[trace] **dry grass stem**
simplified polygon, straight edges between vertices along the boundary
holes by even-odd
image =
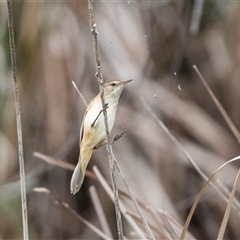
[[[217,182],[216,180],[219,189],[226,195],[229,196],[231,194],[229,190],[220,180],[221,179],[217,179]],[[235,197],[233,200],[233,206],[232,204],[233,209],[238,216],[240,217],[240,203]]]
[[[221,104],[215,96],[213,92],[211,90],[207,84],[205,80],[199,71],[197,67],[197,66],[194,65],[193,67],[207,91],[214,102],[216,106],[219,110],[223,117],[233,134],[237,140],[240,145],[240,134],[238,130],[235,126],[234,124]]]
[[[59,159],[54,158],[50,156],[38,152],[34,152],[33,155],[34,156],[54,166],[55,166],[72,171],[74,171],[75,167],[74,165]],[[98,179],[94,173],[88,170],[86,170],[86,176],[94,180],[98,181]],[[122,189],[118,189],[119,193],[123,196],[129,199],[131,199],[127,192]],[[147,210],[149,210],[147,206],[142,202],[138,199],[137,200],[138,204],[142,207]],[[108,183],[111,187],[111,183],[109,182]]]
[[[184,148],[182,146],[178,141],[170,132],[161,120],[160,121],[156,115],[145,101],[143,98],[141,99],[144,106],[155,119],[162,128],[169,136],[178,147],[184,154],[190,162],[194,167],[207,182],[206,183],[205,188],[203,187],[202,191],[198,194],[194,203],[189,214],[185,224],[183,230],[182,234],[181,239],[184,239],[186,232],[192,216],[199,201],[204,191],[208,184],[209,184],[222,196],[223,200],[228,201],[227,198],[224,193],[219,190],[211,181],[212,178],[217,172],[219,170],[226,165],[226,163],[219,167],[212,176],[208,179],[207,177],[196,164],[191,158]],[[238,157],[226,162],[229,163],[233,161],[238,160]]]
[[[216,174],[219,170],[223,168],[230,163],[231,163],[235,161],[240,160],[240,156],[238,156],[228,161],[222,165],[215,171],[204,185],[201,190],[198,194],[193,204],[186,220],[184,226],[180,239],[182,240],[185,239],[185,236],[189,225],[195,210],[197,206],[199,201],[202,196],[208,185],[212,179]]]
[[[117,168],[124,183],[125,187],[126,187],[130,197],[139,215],[147,234],[148,234],[149,238],[153,240],[155,238],[142,212],[136,199],[133,194],[131,189],[123,173],[123,172],[120,167],[116,159],[114,157],[114,162]]]
[[[23,238],[26,240],[30,239],[29,238],[28,227],[27,206],[26,188],[25,179],[24,158],[23,150],[22,129],[21,118],[20,103],[18,85],[17,70],[16,55],[14,37],[14,29],[13,24],[12,7],[11,0],[7,0],[8,25],[9,32],[10,48],[11,59],[12,67],[12,72],[14,88],[15,112],[16,111],[17,133],[18,142],[19,160],[20,179],[21,193],[22,214],[23,228]]]
[[[124,215],[126,219],[136,232],[140,238],[145,239],[146,239],[146,237],[142,231],[133,219],[132,217],[127,214],[127,210],[123,204],[122,204],[119,199],[120,207],[120,209],[123,214]],[[95,173],[99,180],[99,181],[106,192],[113,201],[114,201],[114,198],[113,193],[111,189],[107,183],[107,182],[99,171],[97,167],[95,165],[93,168],[94,173]]]
[[[172,239],[177,239],[179,238],[173,228],[171,224],[170,223],[162,210],[158,210],[159,215],[161,218],[165,226],[165,229],[166,227],[168,233],[170,234]]]
[[[86,103],[85,99],[77,87],[74,81],[72,81],[72,83],[74,87],[83,101],[85,105],[86,107],[87,105],[87,101]]]
[[[95,187],[93,186],[92,185],[89,189],[90,195],[96,212],[99,219],[99,221],[104,232],[113,239],[113,236],[108,223],[105,215],[99,198]]]
[[[167,231],[164,227],[163,223],[160,218],[159,215],[155,212],[157,211],[152,208],[153,207],[148,206],[148,208],[149,212],[155,221],[155,225],[157,225],[159,229],[160,234],[161,233],[160,237],[163,239],[168,239],[170,235],[169,235]]]
[[[52,165],[65,169],[72,171],[74,171],[75,167],[74,165],[67,162],[63,161],[59,159],[54,158],[41,153],[35,152],[34,151],[33,155],[38,158]],[[95,174],[90,171],[86,170],[86,176],[92,178],[90,179],[98,180]]]
[[[80,221],[86,225],[101,237],[101,238],[106,239],[110,239],[112,238],[108,236],[97,228],[96,227],[81,216],[65,202],[56,197],[49,189],[45,188],[34,188],[33,190],[36,192],[42,193],[46,193],[47,194],[52,198],[53,202],[57,205],[59,205],[66,209],[68,211]]]
[[[182,224],[171,214],[168,212],[164,212],[164,213],[166,216],[168,220],[172,222],[172,224],[174,224],[176,228],[178,228],[182,233],[183,228]],[[187,239],[196,240],[196,238],[189,232],[187,232]]]
[[[227,205],[221,225],[218,235],[217,239],[223,239],[226,228],[229,218],[231,211],[234,198],[237,188],[240,175],[240,168],[239,170],[236,177],[231,194],[230,193],[229,201]]]
[[[177,139],[173,136],[169,130],[165,125],[157,116],[146,102],[142,97],[141,99],[142,103],[147,110],[157,122],[159,125],[170,138],[178,148],[188,160],[190,163],[199,174],[205,181],[208,181],[208,177],[206,175],[198,166],[188,153]],[[228,202],[228,200],[225,194],[222,192],[220,190],[213,182],[208,183],[212,186],[223,199],[224,201]]]
[[[66,169],[72,171],[74,171],[74,165],[67,162],[63,161],[59,159],[54,158],[38,152],[34,152],[33,155],[33,156],[38,158],[52,165],[57,166],[61,168]]]
[[[103,78],[101,68],[99,53],[97,36],[98,34],[95,21],[94,22],[93,7],[93,2],[92,0],[88,0],[88,4],[90,19],[90,24],[93,41],[94,50],[95,54],[95,58],[97,70],[97,78],[99,86],[101,99],[102,103],[103,113],[104,117],[105,127],[107,138],[107,149],[109,161],[113,191],[114,195],[114,202],[116,215],[117,225],[118,237],[119,239],[123,239],[123,230],[119,203],[118,192],[117,183],[115,173],[115,168],[113,160],[115,158],[113,154],[110,136],[108,126],[107,112],[105,106],[104,90],[103,85]]]
[[[202,14],[203,10],[204,0],[197,0],[199,1],[194,1],[194,3],[192,17],[190,25],[189,30],[191,34],[196,34],[198,32],[200,25]]]
[[[155,227],[153,224],[149,223],[149,225],[153,231],[154,231],[160,235],[162,239],[163,238],[166,239],[166,235],[163,236],[163,235],[160,228]],[[142,220],[141,219],[138,215],[132,212],[128,211],[127,212],[128,216],[129,215],[139,223],[141,223]]]

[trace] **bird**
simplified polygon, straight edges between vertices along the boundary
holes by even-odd
[[[110,134],[113,127],[115,120],[116,112],[121,94],[126,84],[132,81],[132,79],[123,81],[121,80],[109,80],[104,83],[103,87],[105,103],[105,106],[102,105],[101,92],[95,97],[91,100],[86,109],[82,122],[80,130],[80,137],[79,141],[80,149],[79,158],[71,179],[70,188],[72,195],[76,194],[80,189],[84,180],[85,175],[87,166],[89,162],[93,152],[97,147],[102,145],[106,140],[107,135],[106,135],[104,115],[103,114],[103,108],[106,108],[108,124],[108,129]]]

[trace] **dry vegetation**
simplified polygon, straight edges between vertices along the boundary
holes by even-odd
[[[240,14],[240,3],[231,1],[227,2],[216,1],[204,2],[203,10],[197,1],[144,1],[140,2],[124,1],[96,1],[94,13],[97,26],[101,63],[104,79],[133,79],[134,81],[126,87],[121,99],[114,128],[111,134],[112,138],[124,128],[127,132],[119,141],[113,144],[113,151],[124,174],[147,219],[156,239],[171,239],[179,238],[185,221],[197,195],[206,182],[189,160],[189,157],[208,178],[224,163],[239,155],[239,145],[238,132],[234,134],[231,129],[232,125],[226,122],[219,107],[217,107],[192,66],[196,65],[210,88],[229,116],[236,129],[240,129],[240,72]],[[79,129],[86,106],[70,82],[75,82],[87,102],[99,92],[95,75],[96,69],[88,12],[87,1],[49,2],[45,1],[25,2],[13,2],[13,12],[20,95],[27,192],[29,231],[29,239],[98,239],[110,236],[117,237],[114,205],[106,190],[108,185],[103,180],[110,181],[109,163],[105,146],[95,151],[88,167],[89,171],[80,192],[72,197],[69,187],[72,171],[77,161],[79,152]],[[5,2],[0,2],[0,9],[0,146],[0,239],[15,239],[22,238],[22,230],[16,126],[9,46],[6,6]],[[227,165],[218,172],[206,189],[198,204],[188,229],[188,238],[205,239],[215,239],[224,233],[224,239],[239,239],[240,229],[239,191],[235,182],[240,164],[236,161]],[[147,236],[134,207],[124,190],[119,192],[122,210],[124,236],[129,239],[138,239]],[[105,223],[102,212],[99,220],[96,209],[102,206],[109,228]],[[85,219],[106,234],[96,232],[86,224]],[[173,135],[169,136],[161,126],[160,119]],[[124,189],[122,180],[116,171],[119,188]],[[91,195],[88,190],[92,184],[96,187],[97,195],[92,187]],[[228,200],[231,193],[236,197]],[[144,105],[143,98],[151,110]],[[173,136],[177,139],[177,143],[172,140]],[[52,157],[45,157],[39,153]]]

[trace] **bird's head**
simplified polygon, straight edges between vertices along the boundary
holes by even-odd
[[[130,80],[124,80],[126,81],[118,80],[109,80],[104,83],[104,91],[106,98],[107,96],[116,97],[120,97],[121,93],[123,89],[126,84],[132,81],[132,79]]]

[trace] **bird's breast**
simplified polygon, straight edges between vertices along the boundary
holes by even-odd
[[[104,117],[102,105],[101,101],[99,101],[92,104],[92,105],[86,114],[84,122],[84,137],[82,137],[87,139],[83,139],[86,143],[90,144],[94,147],[106,138],[105,122]],[[107,113],[108,127],[110,133],[112,129],[114,124],[116,113],[116,111],[117,107],[115,103],[110,101],[110,102],[106,100],[107,106],[107,110],[106,108]]]

